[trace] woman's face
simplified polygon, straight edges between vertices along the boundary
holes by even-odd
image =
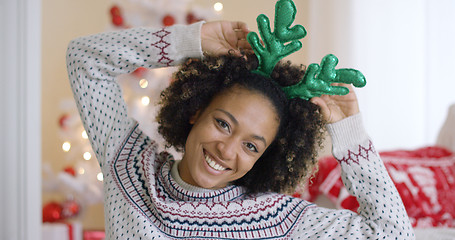
[[[274,139],[279,126],[278,116],[270,100],[258,93],[238,87],[233,88],[217,96],[213,100],[203,112],[198,112],[190,121],[193,126],[188,136],[185,147],[185,153],[179,167],[180,176],[185,182],[195,186],[210,189],[216,189],[224,187],[245,175],[253,166]]]

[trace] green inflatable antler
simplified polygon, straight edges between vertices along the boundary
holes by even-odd
[[[340,69],[336,70],[335,67],[338,63],[337,57],[331,54],[324,56],[321,62],[321,67],[317,64],[310,64],[304,75],[303,80],[295,85],[283,87],[283,90],[286,94],[288,98],[292,98],[299,97],[303,99],[308,99],[325,94],[330,95],[345,95],[349,93],[349,89],[345,87],[330,85],[333,83],[341,83],[352,84],[356,87],[362,87],[366,85],[366,81],[364,76],[360,71],[353,69]]]
[[[306,31],[304,27],[300,25],[291,26],[295,19],[296,13],[296,8],[293,0],[280,0],[276,3],[275,10],[275,15],[274,32],[271,31],[270,24],[268,17],[261,13],[257,18],[258,28],[263,41],[263,46],[257,34],[253,32],[248,34],[247,39],[254,51],[259,61],[259,67],[252,72],[269,77],[277,63],[283,58],[297,51],[302,47],[302,43],[298,41],[306,36]],[[356,87],[362,87],[366,85],[366,80],[362,73],[354,69],[344,69],[334,70],[339,60],[333,55],[329,54],[322,59],[320,67],[318,64],[310,64],[302,80],[293,86],[281,87],[289,99],[298,97],[307,100],[311,98],[325,94],[330,95],[345,95],[349,93],[349,89],[341,86],[332,86],[332,83],[341,83],[352,84]]]
[[[275,29],[273,33],[271,32],[270,23],[268,17],[262,14],[257,17],[258,29],[264,43],[264,46],[262,45],[258,35],[254,32],[249,33],[247,37],[248,41],[252,47],[259,61],[259,67],[255,72],[266,76],[270,76],[276,64],[283,58],[299,50],[302,46],[302,42],[298,41],[306,36],[306,31],[304,27],[300,25],[290,27],[295,20],[296,10],[295,4],[290,0],[280,0],[276,3],[275,10],[275,20],[274,25]],[[288,45],[284,44],[290,42]]]

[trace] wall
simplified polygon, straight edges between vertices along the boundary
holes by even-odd
[[[454,45],[455,41],[455,28],[452,23],[455,22],[454,8],[455,10],[455,1],[449,0],[441,0],[439,1],[427,2],[426,7],[427,16],[426,49],[425,55],[426,57],[426,64],[425,68],[427,69],[425,86],[427,99],[425,105],[427,112],[425,116],[426,124],[425,130],[427,138],[433,143],[436,138],[438,132],[447,116],[449,106],[455,103],[455,76],[453,73],[453,68],[455,65],[455,49]]]
[[[310,62],[318,62],[326,53],[333,53],[339,57],[340,61],[339,67],[351,67],[361,70],[367,78],[367,86],[357,91],[367,129],[378,150],[391,150],[399,148],[410,149],[435,144],[438,132],[443,123],[449,106],[455,102],[453,91],[455,84],[452,67],[455,63],[453,43],[455,39],[455,28],[451,25],[455,20],[452,10],[455,9],[455,2],[448,0],[440,1],[418,0],[366,0],[345,0],[341,1],[327,0],[310,0],[309,43],[310,47],[309,58]]]
[[[40,103],[40,67],[41,5],[41,1],[25,0],[2,0],[0,4],[0,33],[0,88],[0,239],[13,239],[17,240],[40,239],[41,222],[40,179],[41,154]]]

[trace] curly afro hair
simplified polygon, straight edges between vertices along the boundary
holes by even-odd
[[[261,93],[271,101],[280,119],[280,126],[274,140],[248,173],[232,184],[245,187],[251,193],[267,192],[271,191],[283,193],[293,191],[297,184],[310,173],[315,165],[318,151],[322,144],[324,122],[317,106],[309,101],[298,98],[287,99],[280,87],[294,84],[302,79],[305,69],[301,66],[295,66],[288,62],[280,62],[275,68],[271,76],[274,81],[269,78],[250,72],[257,68],[257,58],[253,55],[240,57],[232,56],[207,56],[203,59],[188,59],[174,75],[174,82],[161,93],[161,109],[157,117],[159,125],[158,130],[168,144],[183,152],[186,140],[192,127],[189,120],[199,110],[203,111],[215,96],[236,86]]]

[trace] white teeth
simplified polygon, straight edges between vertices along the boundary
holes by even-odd
[[[222,166],[218,164],[214,161],[207,155],[205,155],[205,159],[209,166],[214,169],[219,171],[223,171],[227,169]]]

